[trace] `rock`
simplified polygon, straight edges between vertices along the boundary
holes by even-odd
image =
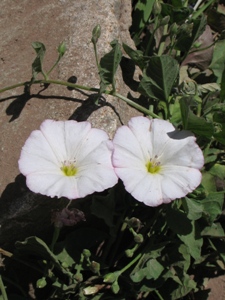
[[[57,47],[64,40],[68,50],[49,78],[66,81],[72,76],[77,79],[77,84],[93,87],[99,87],[99,80],[91,38],[92,30],[96,24],[101,24],[102,34],[97,45],[100,57],[110,49],[110,42],[115,39],[134,47],[129,34],[129,27],[131,23],[131,1],[125,0],[95,0],[91,1],[85,0],[68,1],[62,0],[37,1],[33,0],[16,1],[2,0],[0,4],[1,63],[0,88],[31,80],[31,66],[36,54],[30,44],[36,41],[44,43],[47,50],[44,62],[44,68],[48,71],[57,58]],[[0,142],[0,194],[2,194],[0,201],[0,221],[1,225],[0,244],[5,245],[11,244],[17,239],[22,239],[28,234],[40,234],[50,223],[49,216],[52,209],[58,208],[64,205],[59,201],[33,194],[27,190],[23,177],[19,173],[17,164],[22,146],[32,130],[38,129],[43,120],[48,118],[57,120],[74,119],[79,121],[89,120],[93,126],[104,129],[112,137],[117,127],[139,113],[120,100],[109,96],[98,107],[93,101],[93,93],[81,91],[71,90],[59,85],[51,85],[46,89],[35,84],[31,89],[31,95],[25,95],[22,86],[0,94],[0,127],[1,131]],[[126,97],[129,89],[124,83],[120,70],[116,79],[117,91]],[[34,211],[37,218],[30,217]],[[42,215],[42,221],[38,222]]]

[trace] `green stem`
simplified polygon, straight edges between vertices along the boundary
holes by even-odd
[[[138,104],[131,100],[123,96],[116,92],[112,95],[116,97],[117,97],[130,105],[140,111],[148,115],[149,115],[154,118],[160,118],[159,116],[147,109]]]
[[[4,284],[2,280],[2,276],[0,274],[0,289],[2,293],[3,300],[8,300],[7,294],[5,288]]]
[[[189,52],[188,51],[188,55],[192,54],[193,53],[203,51],[208,49],[212,47],[216,44],[216,41],[211,44],[205,47],[201,48],[196,48]]]
[[[193,20],[197,19],[209,6],[216,0],[209,0],[208,2],[203,5],[203,6],[193,13],[192,18]]]
[[[64,81],[54,80],[49,79],[47,80],[36,80],[31,84],[56,84],[74,88],[74,89],[78,89],[87,91],[99,93],[99,89],[97,88],[93,88],[86,86],[79,85]],[[105,90],[107,91],[104,91],[105,94],[114,96],[122,100],[127,103],[131,106],[144,113],[154,118],[160,118],[160,117],[149,110],[131,100],[123,96],[116,92]],[[6,87],[0,90],[0,93],[5,92],[3,91],[10,90],[21,86],[25,86],[30,83],[28,82],[24,82],[22,83],[18,83],[18,84]]]
[[[99,63],[97,50],[96,43],[93,43],[94,49],[95,58],[97,67],[99,72],[100,72],[100,64]]]
[[[9,90],[19,87],[24,86],[30,82],[23,82],[21,83],[20,83],[6,87],[2,89],[0,89],[0,93],[2,93],[8,90]]]
[[[142,255],[142,253],[139,253],[135,258],[122,269],[120,271],[120,275],[123,273],[128,269],[139,260]]]
[[[154,290],[154,291],[160,300],[164,300],[164,299],[157,290]]]
[[[154,23],[154,26],[153,31],[150,37],[150,39],[145,50],[145,55],[149,55],[150,48],[152,43],[155,32],[158,26],[159,19],[159,15],[156,15]]]
[[[48,72],[47,71],[47,76],[50,74],[57,65],[61,58],[60,56],[59,56],[54,64]]]
[[[75,88],[73,89],[78,89],[94,92],[99,92],[99,89],[97,88],[93,88],[85,86],[75,84],[65,81],[53,80],[47,79],[49,80],[36,80],[35,79],[34,84],[56,84],[65,86]]]

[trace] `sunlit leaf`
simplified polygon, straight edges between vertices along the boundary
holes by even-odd
[[[223,238],[225,237],[225,233],[223,228],[220,223],[213,223],[212,225],[204,228],[201,233],[202,236],[206,236],[219,237]]]
[[[179,70],[179,66],[177,61],[171,57],[166,55],[158,56],[150,57],[148,66],[146,70],[143,75],[139,88],[139,92],[148,97],[160,100],[168,101],[171,93],[172,87],[173,87],[178,76]]]
[[[37,55],[33,63],[32,64],[32,71],[33,79],[35,79],[38,73],[44,72],[43,71],[43,66],[42,66],[45,53],[46,49],[44,44],[40,42],[34,42],[33,41],[32,46],[35,51]]]

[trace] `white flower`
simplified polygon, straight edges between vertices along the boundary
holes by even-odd
[[[123,182],[127,191],[137,200],[151,206],[157,206],[163,203],[168,203],[177,198],[181,198],[196,188],[201,183],[201,174],[200,170],[204,163],[203,153],[195,141],[195,137],[188,132],[175,130],[172,124],[167,121],[156,119],[151,119],[139,116],[133,118],[129,121],[128,126],[123,126],[118,129],[113,140],[114,147],[113,158],[113,165],[118,176]]]
[[[111,162],[113,144],[103,130],[92,128],[90,122],[61,121],[45,120],[41,125],[39,130],[33,131],[25,143],[22,149],[19,161],[19,166],[20,172],[26,176],[26,182],[29,189],[34,192],[43,194],[52,197],[66,197],[69,199],[81,198],[96,191],[100,192],[115,185],[118,180]]]

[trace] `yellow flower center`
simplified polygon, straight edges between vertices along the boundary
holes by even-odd
[[[156,161],[152,161],[152,159],[150,159],[146,164],[147,173],[148,172],[152,174],[159,173],[161,168],[160,162],[155,160]],[[157,158],[157,157],[158,156],[154,157]]]
[[[63,172],[65,176],[72,176],[76,175],[77,171],[77,167],[76,169],[74,162],[66,162],[66,160],[63,164],[62,168],[61,166],[61,171]]]

